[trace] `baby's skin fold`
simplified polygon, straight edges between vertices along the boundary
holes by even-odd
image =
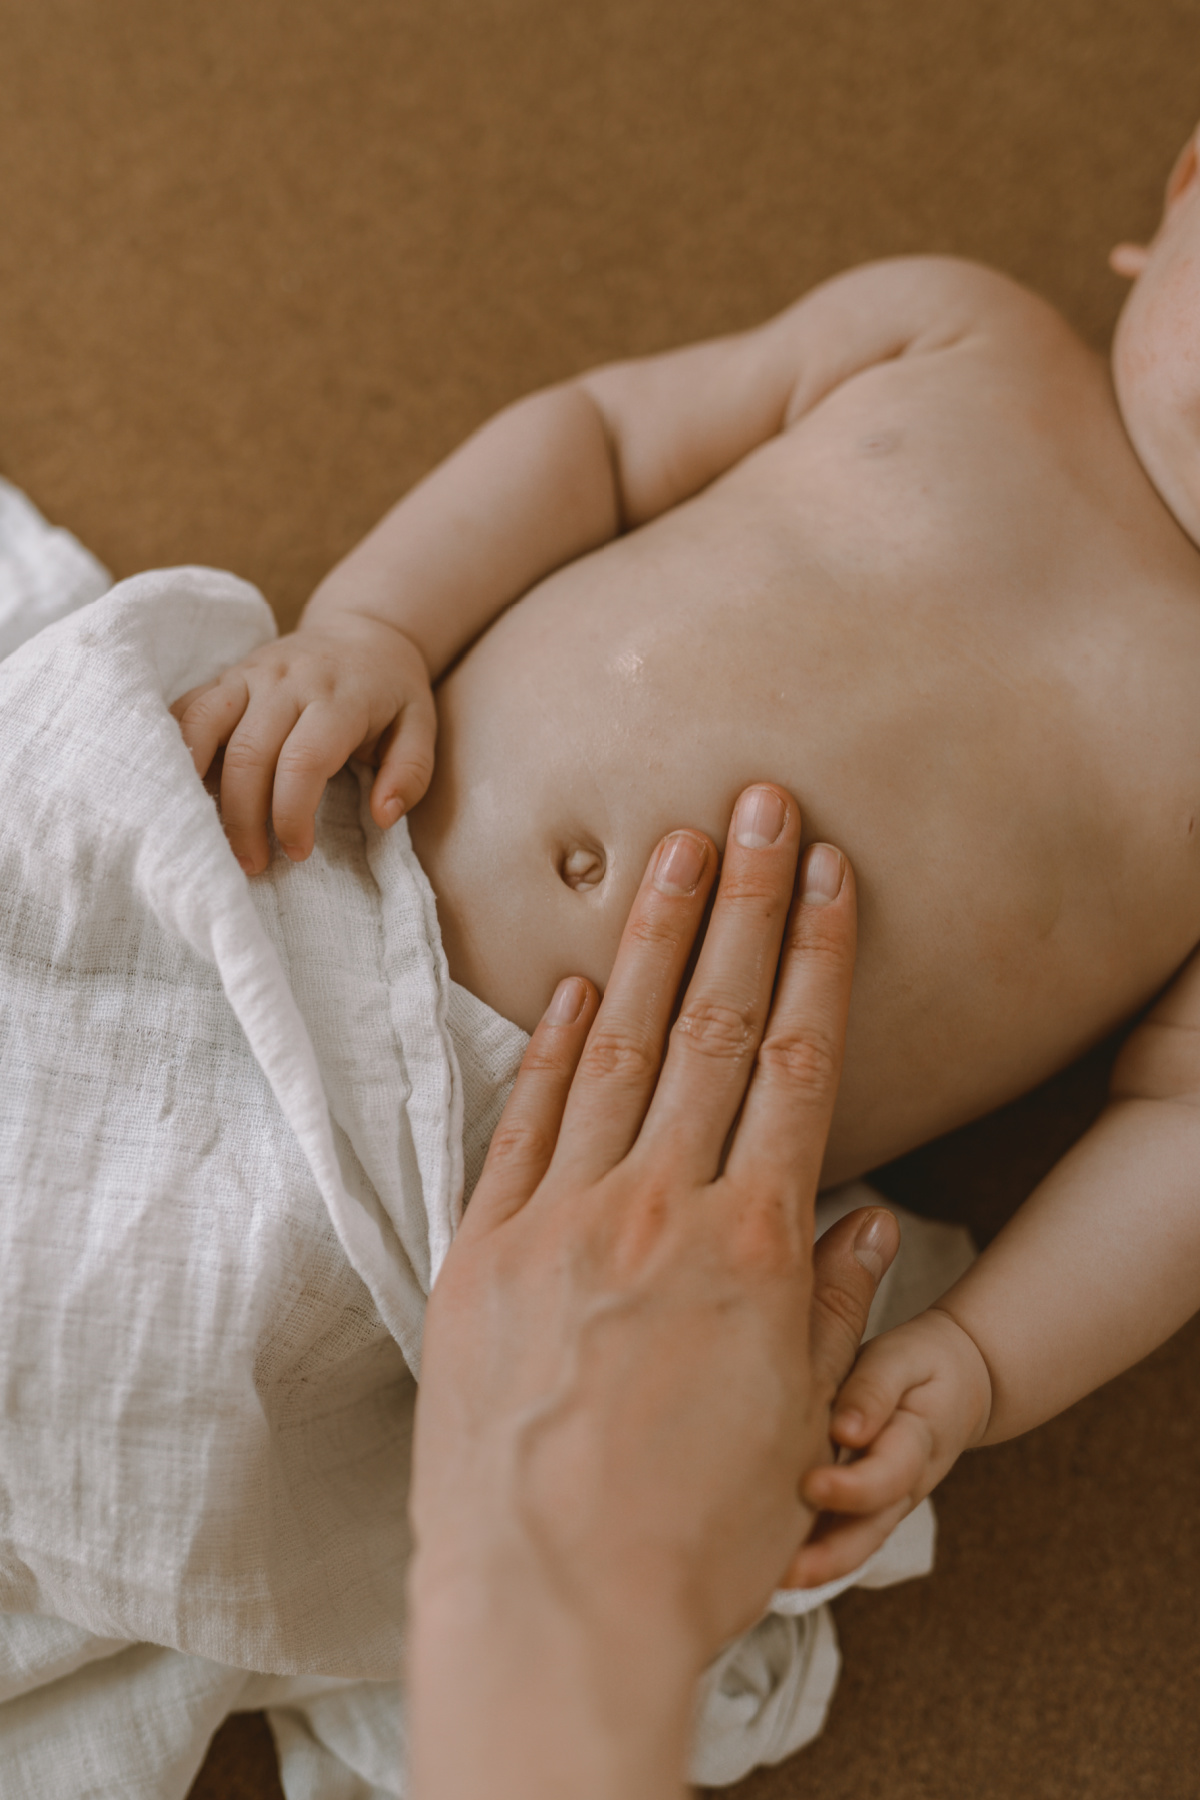
[[[1137,278],[1114,343],[1114,378],[1047,304],[997,273],[946,258],[904,258],[851,270],[755,330],[588,373],[516,403],[489,423],[397,505],[318,588],[297,632],[249,658],[175,708],[201,774],[223,744],[222,809],[232,844],[248,873],[266,867],[269,818],[289,856],[305,857],[323,782],[352,754],[377,766],[371,806],[381,826],[410,810],[413,842],[434,887],[452,975],[529,1030],[562,977],[579,973],[603,988],[649,849],[668,829],[688,824],[718,841],[738,792],[774,780],[798,796],[806,834],[844,848],[860,883],[861,934],[844,1074],[823,1171],[840,1182],[1007,1101],[1073,1059],[1165,989],[1200,937],[1200,179],[1194,138],[1175,166],[1162,227],[1150,247],[1120,246],[1113,265]],[[1128,1043],[1106,1113],[937,1309],[867,1347],[843,1394],[833,1433],[849,1461],[812,1474],[806,1496],[829,1515],[790,1573],[803,1584],[829,1580],[862,1560],[967,1447],[1027,1430],[1145,1354],[1200,1305],[1200,973],[1189,965]]]

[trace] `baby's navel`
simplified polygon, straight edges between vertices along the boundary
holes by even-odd
[[[595,845],[587,844],[568,848],[559,863],[559,876],[566,886],[576,892],[588,892],[600,885],[606,872],[606,860],[603,850]]]

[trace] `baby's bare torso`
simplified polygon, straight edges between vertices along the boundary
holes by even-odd
[[[844,1080],[826,1166],[827,1179],[848,1177],[1002,1102],[1062,1065],[1150,996],[1193,949],[1200,931],[1200,556],[1162,505],[1126,442],[1104,367],[1048,308],[1005,281],[973,275],[982,293],[975,326],[950,347],[905,355],[859,374],[690,502],[556,573],[507,612],[441,685],[439,767],[411,830],[436,892],[453,975],[528,1029],[563,973],[585,972],[602,985],[651,846],[666,828],[691,823],[721,838],[736,793],[752,779],[774,779],[797,795],[806,831],[844,847],[860,881],[860,951]]]

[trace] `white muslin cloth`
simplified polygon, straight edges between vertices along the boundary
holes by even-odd
[[[0,482],[0,651],[15,650],[0,667],[0,1795],[3,1800],[182,1800],[218,1724],[233,1709],[268,1707],[288,1800],[369,1800],[402,1794],[403,1720],[396,1680],[404,1631],[405,1501],[423,1307],[525,1046],[523,1034],[448,980],[431,891],[401,826],[379,834],[354,773],[330,783],[311,860],[245,880],[167,709],[174,698],[275,632],[266,602],[234,577],[196,568],[152,573],[114,587],[88,553]],[[708,1671],[698,1704],[693,1777],[718,1783],[786,1754],[819,1731],[839,1664],[824,1594],[777,1597],[776,1610]],[[872,1321],[932,1299],[970,1259],[964,1235],[906,1219],[901,1260],[883,1287]],[[853,1580],[879,1585],[932,1566],[933,1513],[924,1505]],[[831,1212],[862,1202],[847,1190]]]

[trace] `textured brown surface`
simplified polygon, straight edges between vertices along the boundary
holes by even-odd
[[[287,620],[321,572],[415,475],[508,396],[586,363],[753,321],[845,263],[901,250],[950,250],[991,260],[1046,291],[1096,345],[1104,344],[1121,292],[1103,265],[1111,241],[1150,228],[1166,167],[1200,107],[1200,5],[1191,0],[1017,0],[987,7],[948,0],[442,0],[0,0],[0,468],[123,573],[176,560],[211,560],[253,577]],[[1197,1678],[1199,1337],[1194,1327],[1143,1368],[1024,1442],[971,1459],[945,1484],[940,1570],[930,1583],[840,1604],[846,1671],[825,1740],[781,1770],[752,1777],[746,1794],[935,1800],[1196,1795],[1200,1790],[1200,1682]],[[894,1192],[967,1213],[987,1233],[1090,1100],[1086,1079],[889,1174]],[[220,1737],[196,1795],[267,1800],[269,1748],[260,1723],[235,1720]]]
[[[274,1741],[263,1714],[235,1714],[226,1721],[214,1738],[204,1765],[189,1794],[189,1800],[283,1800],[278,1775]]]

